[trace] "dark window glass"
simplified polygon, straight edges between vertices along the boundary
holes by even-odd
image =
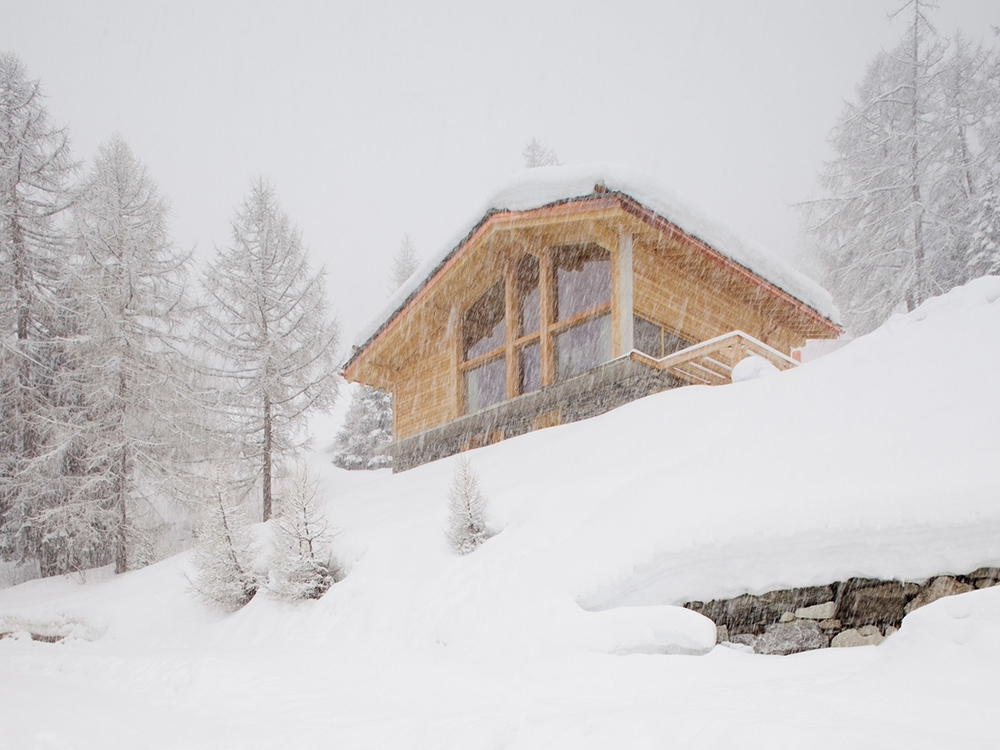
[[[505,338],[504,311],[504,290],[503,283],[499,282],[492,287],[467,310],[463,317],[463,352],[465,360],[472,359],[502,346]]]
[[[518,311],[518,336],[523,336],[539,330],[540,324],[539,264],[539,259],[527,253],[519,262],[516,271],[516,283]]]
[[[611,296],[610,281],[610,252],[596,245],[588,245],[579,247],[565,247],[555,249],[553,255],[555,271],[556,320],[561,320],[610,300]]]
[[[642,352],[656,358],[662,357],[662,331],[661,326],[634,315],[633,322],[633,349]]]
[[[506,366],[504,357],[500,357],[464,372],[465,413],[472,413],[502,401],[506,398]]]
[[[691,343],[679,337],[664,331],[663,339],[664,345],[663,357],[669,355],[693,345]]]
[[[611,356],[611,328],[610,315],[604,314],[561,332],[554,337],[556,380],[564,380],[609,360]]]
[[[520,393],[528,393],[539,389],[541,384],[540,344],[536,342],[521,347],[519,352],[520,388]]]

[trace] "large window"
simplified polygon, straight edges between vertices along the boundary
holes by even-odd
[[[590,319],[585,322],[567,329],[555,335],[554,340],[555,373],[557,382],[581,373],[611,359],[611,332],[610,315],[604,314]]]
[[[462,324],[463,377],[464,409],[466,413],[472,413],[504,400],[506,395],[505,325],[504,282],[497,282],[464,313]]]
[[[518,329],[516,342],[518,362],[518,393],[522,394],[540,389],[542,368],[541,361],[540,331],[541,327],[540,264],[539,259],[534,255],[526,254],[519,261],[515,270],[515,295],[517,310]]]
[[[499,282],[492,287],[467,310],[463,318],[463,353],[465,360],[471,360],[504,346],[505,328],[504,293],[503,282]]]
[[[611,359],[612,353],[610,308],[611,294],[611,263],[609,251],[594,244],[557,248],[551,253],[554,272],[554,304],[555,322],[553,332],[554,373],[557,381],[572,377]]]
[[[612,353],[611,318],[611,256],[609,251],[595,244],[552,248],[543,258],[525,253],[504,276],[467,308],[462,317],[460,372],[462,377],[464,413],[473,413],[504,400],[510,395],[530,393],[554,379],[565,380],[611,359]],[[507,352],[513,359],[508,368]]]
[[[610,279],[610,252],[596,245],[590,245],[556,248],[553,252],[553,263],[555,270],[555,304],[556,320],[561,321],[605,303],[610,303],[611,296]]]
[[[465,409],[466,413],[473,413],[504,400],[506,396],[506,369],[505,358],[501,356],[465,371],[464,376],[464,387]]]

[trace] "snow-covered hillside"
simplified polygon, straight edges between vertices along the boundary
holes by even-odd
[[[468,454],[490,501],[493,538],[468,557],[454,556],[445,540],[446,498],[455,458],[428,464],[402,474],[341,472],[315,454],[347,577],[320,600],[292,606],[260,596],[233,616],[207,610],[191,592],[186,555],[114,579],[96,572],[81,579],[41,580],[0,591],[0,615],[9,626],[70,636],[55,645],[17,636],[0,639],[0,748],[273,747],[513,748],[778,747],[997,747],[1000,731],[992,713],[994,676],[1000,668],[1000,586],[940,600],[905,617],[902,629],[879,646],[769,657],[716,646],[712,622],[675,604],[862,576],[913,580],[1000,563],[1000,409],[995,394],[1000,361],[1000,278],[983,278],[891,321],[874,333],[798,369],[718,388],[690,387],[652,396],[592,420],[544,430]]]

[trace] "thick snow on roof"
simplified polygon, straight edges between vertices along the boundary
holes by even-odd
[[[626,194],[644,206],[791,295],[838,325],[841,319],[828,291],[756,242],[742,237],[711,214],[699,208],[668,187],[641,171],[615,164],[596,163],[583,165],[535,168],[516,173],[502,183],[470,223],[438,252],[430,256],[390,299],[380,311],[357,335],[354,344],[361,348],[378,332],[429,279],[487,214],[494,211],[525,211],[554,203],[592,195],[596,185],[602,185],[606,190]]]

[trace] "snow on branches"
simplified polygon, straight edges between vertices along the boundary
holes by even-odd
[[[341,429],[338,433],[332,448],[334,465],[347,470],[369,470],[391,467],[391,457],[377,452],[378,448],[392,441],[392,407],[390,393],[361,384],[354,392]]]
[[[273,537],[271,557],[271,578],[269,589],[281,599],[319,599],[339,578],[339,572],[330,551],[331,535],[328,521],[319,503],[315,484],[304,464],[300,464],[292,476],[286,493],[280,500],[277,514],[272,521]]]
[[[197,532],[194,561],[198,576],[192,585],[204,598],[230,611],[235,611],[249,602],[262,586],[262,581],[254,566],[254,542],[245,509],[239,501],[232,482],[220,479],[210,482],[211,488],[202,522]]]
[[[463,457],[457,460],[448,496],[449,517],[446,533],[447,540],[454,551],[461,555],[473,552],[490,537],[487,527],[488,503],[479,486],[478,478],[467,458]]]

